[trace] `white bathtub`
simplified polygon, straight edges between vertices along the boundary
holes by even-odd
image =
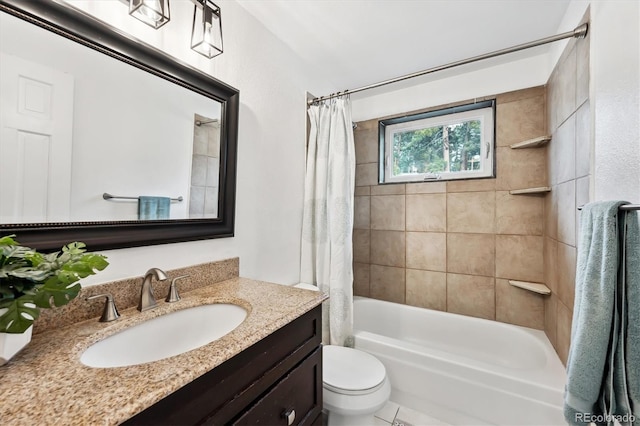
[[[455,425],[565,425],[562,414],[563,389],[565,382],[565,370],[550,343],[542,331],[491,321],[359,297],[354,299],[354,323],[355,347],[375,355],[385,366],[392,385],[391,400],[402,405]]]

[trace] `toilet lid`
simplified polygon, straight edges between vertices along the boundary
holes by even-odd
[[[372,391],[381,386],[386,376],[386,371],[384,365],[377,359],[373,356],[363,351],[345,347],[331,345],[323,346],[323,383],[325,387],[338,393],[358,393],[362,391]]]

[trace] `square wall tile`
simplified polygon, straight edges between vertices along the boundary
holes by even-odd
[[[558,212],[557,201],[557,186],[553,186],[550,193],[545,194],[544,199],[544,234],[549,237],[557,239]]]
[[[354,130],[354,138],[356,158],[356,164],[371,163],[376,163],[378,160],[378,133],[377,129],[364,129],[359,126]]]
[[[495,287],[494,278],[467,275],[451,274],[447,274],[447,311],[454,313],[493,320],[495,317]]]
[[[353,241],[353,261],[363,263],[370,263],[370,231],[361,229],[354,229],[352,237]]]
[[[557,111],[553,108],[557,107],[559,100],[559,80],[558,65],[557,63],[547,82],[547,92],[546,96],[547,100],[546,112],[547,118],[547,133],[550,134],[554,133],[557,128],[561,123],[558,122],[556,117]]]
[[[359,296],[369,297],[370,293],[370,265],[363,263],[353,263],[354,285],[354,295]]]
[[[526,196],[510,195],[508,191],[498,191],[496,194],[496,233],[501,234],[542,235],[543,231],[543,216],[544,198],[536,196]]]
[[[204,155],[193,155],[192,157],[191,186],[206,186],[207,168],[207,157]]]
[[[546,94],[546,87],[543,85],[529,88],[512,91],[499,94],[495,97],[498,105],[510,102],[516,101],[533,97],[537,97],[542,96]]]
[[[535,282],[540,282],[544,279],[543,266],[543,237],[534,236],[496,235],[496,277],[508,279]]]
[[[573,247],[562,243],[558,243],[558,270],[557,274],[558,280],[558,286],[557,293],[560,300],[564,305],[571,309],[573,309],[575,294],[576,264],[576,249]]]
[[[354,229],[370,229],[370,196],[355,196],[354,199]]]
[[[217,187],[205,187],[204,214],[210,217],[217,217],[218,209],[218,194],[219,192]]]
[[[523,189],[526,188],[547,186],[546,154],[544,149],[520,149],[514,150],[507,147],[499,147],[497,150],[497,156],[496,160],[497,164],[496,189],[501,190]]]
[[[588,99],[589,95],[589,91],[590,71],[589,67],[590,47],[590,31],[585,38],[576,40],[576,105],[580,105]],[[583,22],[588,22],[588,17],[582,21]]]
[[[406,303],[409,305],[438,310],[442,311],[446,311],[446,274],[442,272],[436,272],[410,269],[406,269]]]
[[[584,177],[576,180],[576,207],[575,211],[576,215],[575,221],[576,225],[576,234],[575,243],[577,248],[579,243],[580,230],[581,210],[578,210],[578,207],[582,206],[590,202],[590,190],[589,175]]]
[[[377,185],[371,187],[371,195],[396,195],[405,194],[405,184],[385,184],[383,185]]]
[[[572,114],[558,129],[555,133],[551,142],[555,147],[554,153],[555,157],[550,159],[557,167],[557,174],[551,177],[552,184],[558,184],[570,180],[575,179],[576,173],[576,125],[575,114]]]
[[[554,295],[557,295],[558,283],[557,273],[558,271],[558,244],[556,240],[545,236],[543,247],[544,271],[544,282]]]
[[[371,195],[371,229],[383,230],[405,231],[405,195],[393,195],[375,196]]]
[[[486,233],[491,234],[495,233],[495,191],[485,192],[447,193],[447,232],[453,232],[480,233]]]
[[[498,103],[496,110],[496,146],[505,146],[546,135],[545,96],[541,95],[536,97],[528,98],[506,103]]]
[[[570,348],[571,338],[572,311],[568,308],[560,301],[557,302],[557,328],[556,349],[560,358],[565,366],[568,358]]]
[[[378,184],[378,163],[368,163],[364,164],[356,164],[355,186],[372,186]]]
[[[405,267],[405,233],[397,231],[383,231],[371,230],[371,252],[370,263],[380,265],[400,267]]]
[[[509,284],[508,280],[502,279],[496,279],[496,320],[502,322],[543,330],[545,317],[544,308],[544,296],[530,291],[515,287]]]
[[[417,182],[413,183],[406,183],[406,194],[429,193],[444,193],[447,189],[446,182]]]
[[[442,232],[446,231],[447,208],[446,207],[446,194],[411,194],[406,196],[406,227],[407,231],[421,231]]]
[[[212,127],[208,129],[207,136],[207,156],[213,157],[220,158],[220,126],[217,127]]]
[[[564,53],[565,58],[560,60],[551,76],[556,77],[555,84],[553,86],[553,102],[549,106],[549,110],[551,114],[550,124],[554,125],[553,129],[566,120],[576,109],[576,53],[574,44],[573,48],[569,47],[569,50]],[[556,76],[552,75],[558,73]]]
[[[405,303],[405,268],[400,268],[376,265],[370,265],[370,297],[377,299],[398,303]]]
[[[354,195],[357,197],[358,196],[369,196],[371,191],[370,190],[371,187],[369,186],[356,186],[354,191]]]
[[[446,233],[419,232],[406,232],[406,238],[407,268],[446,272],[446,256],[447,252],[446,245]]]
[[[190,197],[189,210],[190,218],[198,217],[202,217],[204,213],[205,203],[205,187],[197,186],[190,186]],[[199,214],[200,216],[195,216]]]
[[[447,188],[447,192],[451,193],[454,192],[472,192],[493,191],[495,190],[496,180],[495,178],[487,178],[483,179],[456,180],[446,182]]]
[[[206,186],[211,187],[217,187],[219,182],[219,158],[213,157],[206,157],[207,165],[207,169]]]
[[[356,129],[364,130],[377,129],[378,129],[378,119],[369,119],[371,120],[360,121],[356,123],[357,125]]]
[[[557,198],[558,202],[558,235],[557,237],[558,241],[574,246],[576,245],[576,225],[575,221],[576,217],[576,208],[575,199],[576,195],[575,190],[575,179],[561,184],[556,187]]]
[[[554,347],[555,349],[557,346],[557,306],[558,300],[556,295],[552,293],[549,297],[545,298],[544,302],[545,316],[545,332],[548,338]]]
[[[447,233],[447,271],[450,272],[473,275],[494,276],[495,260],[495,236],[492,234],[467,234]]]
[[[576,137],[575,142],[576,156],[575,160],[576,164],[576,177],[582,177],[590,174],[591,164],[591,153],[592,149],[591,142],[591,123],[590,106],[589,102],[585,102],[578,110],[575,115],[576,117]]]
[[[207,143],[208,145],[208,136],[205,128],[198,126],[194,126],[193,154],[198,155],[208,155]],[[201,120],[205,120],[205,118],[200,118],[196,117],[196,119]]]
[[[551,136],[552,139],[546,147],[547,155],[547,162],[548,186],[554,186],[558,184],[558,179],[559,169],[563,166],[559,160],[560,157],[559,152],[559,144],[555,142],[557,138],[558,130],[556,129]]]

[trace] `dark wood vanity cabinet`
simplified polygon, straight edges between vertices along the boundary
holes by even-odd
[[[321,425],[322,395],[321,306],[317,307],[276,331],[212,370],[125,422],[125,425],[277,425]]]

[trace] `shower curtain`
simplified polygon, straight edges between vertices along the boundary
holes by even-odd
[[[354,208],[355,150],[349,98],[340,98],[309,107],[308,114],[311,123],[306,168],[301,257],[301,281],[316,285],[331,297],[323,305],[323,322],[322,327],[324,343],[345,346],[353,346],[352,330],[353,326],[353,275],[352,260],[353,256],[352,239]]]

